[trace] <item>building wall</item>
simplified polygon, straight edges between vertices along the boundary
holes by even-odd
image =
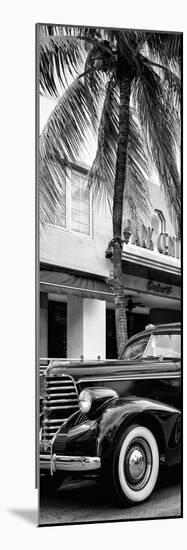
[[[61,266],[65,268],[74,269],[91,273],[106,277],[109,275],[110,263],[105,258],[105,251],[109,241],[112,237],[112,222],[110,213],[105,207],[101,205],[93,205],[93,224],[92,236],[88,237],[62,228],[57,228],[52,226],[46,225],[41,232],[40,247],[41,261],[51,264]]]
[[[65,229],[47,225],[41,230],[40,245],[40,249],[41,261],[53,265],[62,266],[66,268],[88,272],[103,277],[108,277],[112,268],[111,262],[105,258],[105,251],[109,242],[112,237],[112,217],[109,208],[106,203],[98,202],[93,204],[92,236],[90,237]],[[151,214],[155,208],[162,211],[166,220],[166,230],[172,237],[176,236],[176,229],[171,219],[165,198],[164,193],[159,185],[150,180],[149,186],[151,201],[151,205],[144,222],[147,226],[151,226]],[[128,209],[124,214],[124,227],[129,214]],[[160,260],[164,260],[163,256],[159,254]],[[147,252],[142,249],[142,255]],[[170,258],[166,261],[170,262]]]

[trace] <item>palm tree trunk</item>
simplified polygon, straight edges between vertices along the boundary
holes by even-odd
[[[128,338],[127,331],[127,319],[125,307],[124,289],[122,279],[121,248],[120,240],[122,235],[123,202],[124,191],[126,170],[127,145],[128,141],[129,125],[129,110],[131,86],[131,75],[128,73],[124,75],[122,73],[120,80],[120,100],[119,123],[119,133],[117,149],[116,172],[114,188],[113,211],[113,239],[114,237],[113,252],[114,282],[113,286],[115,298],[115,313],[116,331],[118,355],[119,356]]]

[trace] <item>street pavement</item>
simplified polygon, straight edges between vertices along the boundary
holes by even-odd
[[[40,498],[40,525],[51,524],[70,524],[116,520],[144,519],[148,518],[177,517],[181,517],[181,485],[179,472],[176,468],[172,468],[160,476],[158,483],[150,499],[144,503],[136,505],[124,507],[118,505],[102,492],[95,480],[82,479],[76,480],[68,479],[53,496],[46,496],[41,493]]]

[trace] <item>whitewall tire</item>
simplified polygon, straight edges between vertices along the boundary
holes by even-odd
[[[122,502],[127,501],[134,503],[138,503],[147,499],[151,494],[155,486],[158,477],[159,469],[159,454],[157,442],[152,432],[147,427],[135,425],[127,429],[118,442],[114,455],[113,466],[113,482],[116,495]]]

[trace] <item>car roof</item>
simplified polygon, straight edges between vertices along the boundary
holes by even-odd
[[[148,326],[147,330],[146,328],[142,331],[132,336],[128,341],[126,345],[130,344],[131,342],[144,336],[150,335],[154,332],[158,333],[159,332],[166,332],[172,329],[173,330],[180,330],[181,328],[181,323],[179,322],[175,322],[173,323],[169,323],[154,325],[153,325]]]

